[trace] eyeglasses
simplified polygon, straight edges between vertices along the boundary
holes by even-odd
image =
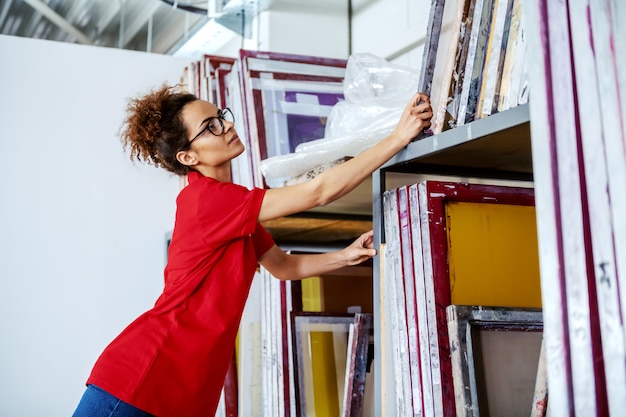
[[[222,110],[218,110],[218,117],[211,117],[205,120],[206,126],[184,146],[181,150],[184,150],[189,148],[192,142],[202,135],[207,131],[216,136],[222,135],[224,131],[224,127],[223,120],[230,123],[234,123],[234,116],[229,108],[225,108]]]

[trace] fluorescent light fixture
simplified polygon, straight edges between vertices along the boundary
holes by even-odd
[[[182,57],[193,59],[200,59],[205,54],[211,54],[216,52],[234,38],[240,35],[211,19],[184,42],[172,55]]]

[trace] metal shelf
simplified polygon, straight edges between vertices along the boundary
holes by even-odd
[[[382,167],[381,171],[392,172],[407,172],[422,174],[450,175],[468,177],[526,180],[532,180],[532,160],[530,136],[530,121],[528,103],[455,128],[414,142],[413,142]]]
[[[532,166],[530,142],[530,129],[528,105],[523,105],[456,128],[411,143],[366,181],[346,196],[329,205],[265,224],[277,240],[285,244],[304,242],[328,243],[334,241],[349,242],[371,228],[373,216],[375,230],[380,230],[382,222],[375,219],[382,209],[380,197],[387,187],[401,186],[403,179],[397,179],[398,174],[410,173],[414,174],[437,175],[466,178],[484,178],[532,181]],[[333,228],[337,228],[337,233],[328,233]]]

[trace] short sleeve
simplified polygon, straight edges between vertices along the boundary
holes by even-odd
[[[258,216],[264,196],[265,189],[255,188],[251,190],[236,184],[219,182],[211,179],[203,182],[201,191],[198,195],[197,210],[197,217],[202,229],[202,235],[207,242],[217,242],[229,240],[252,234],[256,231]]]
[[[252,235],[256,258],[260,259],[275,243],[273,238],[269,232],[259,223],[257,223],[255,233]]]

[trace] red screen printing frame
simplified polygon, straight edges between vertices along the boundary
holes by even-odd
[[[262,79],[273,79],[279,81],[294,81],[316,83],[320,85],[331,83],[342,84],[347,60],[290,54],[259,51],[252,51],[240,49],[240,76],[245,114],[246,133],[248,140],[247,146],[250,150],[251,164],[254,174],[254,185],[261,187],[265,185],[260,172],[260,162],[268,157],[266,130],[263,102],[263,90],[253,87],[254,83]]]
[[[446,204],[452,202],[483,203],[534,206],[534,190],[530,188],[511,187],[435,181],[426,181],[418,185],[419,211],[423,268],[423,274],[427,313],[429,346],[432,372],[439,371],[439,375],[433,375],[433,382],[440,379],[440,388],[433,384],[434,409],[443,408],[443,415],[453,417],[455,413],[454,391],[447,324],[446,309],[451,303],[451,295],[448,256],[448,237],[446,225]],[[416,279],[419,275],[419,265],[414,265]]]
[[[530,188],[470,184],[450,182],[426,181],[420,184],[420,208],[427,209],[428,227],[430,240],[433,270],[433,281],[438,287],[436,293],[439,300],[451,304],[451,295],[449,286],[448,251],[447,247],[446,212],[445,207],[447,203],[452,202],[501,204],[529,206],[534,206],[534,190]]]

